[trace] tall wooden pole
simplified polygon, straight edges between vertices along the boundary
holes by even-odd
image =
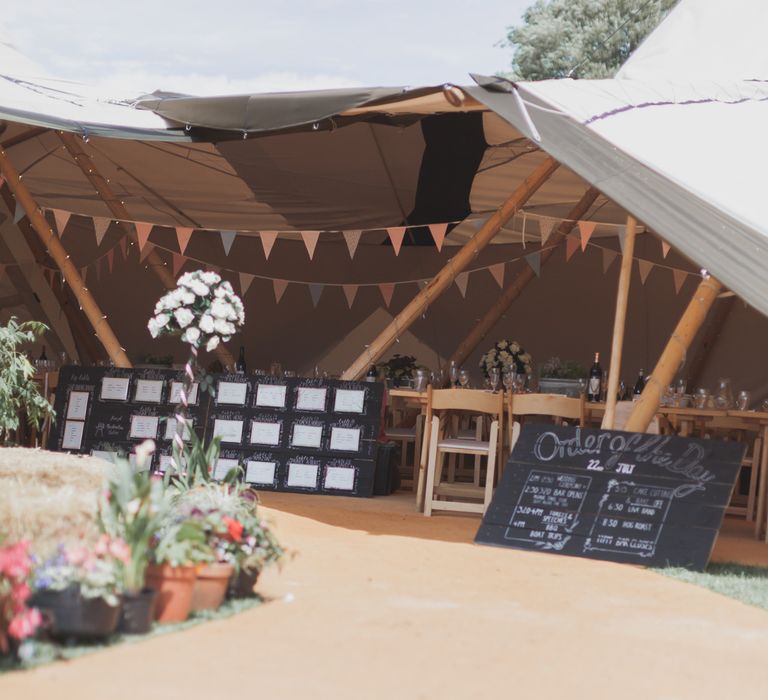
[[[487,335],[527,285],[536,275],[530,266],[527,266],[516,275],[513,282],[503,290],[501,294],[463,341],[459,345],[447,363],[454,362],[457,366],[461,365]],[[540,262],[542,266],[550,259],[559,243],[570,233],[576,222],[584,216],[600,194],[596,188],[589,188],[558,227],[551,234],[546,243],[548,247],[542,250]]]
[[[28,188],[7,156],[5,149],[0,149],[0,170],[14,195],[17,203],[22,206],[33,228],[63,275],[111,360],[118,367],[132,367],[130,360],[111,328],[106,318],[93,297],[86,287],[78,271],[57,236],[52,230]]]
[[[614,424],[624,339],[627,307],[637,227],[637,223],[633,216],[628,216],[626,226],[623,254],[618,285],[612,343],[611,350],[605,411],[602,428],[613,429]]]
[[[699,383],[706,367],[709,358],[715,345],[719,339],[737,298],[734,294],[734,296],[719,298],[716,302],[706,325],[702,330],[702,335],[689,354],[691,360],[685,372],[689,390],[693,392]]]
[[[349,367],[342,375],[342,379],[353,380],[363,376],[368,366],[376,362],[396,340],[422,313],[424,309],[452,284],[458,274],[462,272],[482,249],[496,236],[503,226],[555,171],[559,166],[558,162],[547,156],[539,166],[522,182],[505,202],[485,223],[481,228],[393,320],[377,337],[366,350]]]
[[[79,137],[69,132],[57,131],[59,137],[67,150],[108,208],[130,240],[138,244],[138,237],[134,228],[130,222],[134,220],[130,215],[122,201],[114,192],[104,176],[99,172],[93,159],[85,150]],[[166,290],[172,290],[176,288],[176,281],[163,260],[153,249],[146,257],[148,265],[156,275]],[[233,356],[225,346],[221,344],[214,351],[222,364],[226,367],[235,365]]]
[[[626,425],[626,430],[633,432],[644,432],[658,409],[662,394],[678,370],[695,335],[704,321],[709,310],[723,287],[722,283],[713,277],[705,277],[699,285],[693,297],[677,325],[651,375]]]

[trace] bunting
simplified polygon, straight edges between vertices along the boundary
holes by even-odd
[[[652,262],[646,260],[638,259],[638,267],[642,284],[644,285],[647,279],[650,272],[654,266]]]
[[[54,209],[53,214],[55,222],[58,235],[62,237],[69,221],[72,213],[62,210]]]
[[[111,223],[111,219],[104,217],[93,217],[93,223],[97,246],[100,245]]]
[[[536,251],[525,256],[526,261],[533,271],[536,276],[540,278],[541,266],[541,255],[540,251]]]
[[[220,235],[222,243],[226,256],[229,256],[231,249],[237,235],[237,231],[221,230]]]
[[[259,234],[261,242],[265,257],[268,260],[273,247],[278,236],[278,233],[275,231],[264,231]]]
[[[282,297],[285,292],[288,285],[288,281],[280,279],[274,279],[273,282],[273,288],[275,296],[276,304],[279,304]]]
[[[180,253],[184,255],[194,229],[189,227],[176,227],[175,230]],[[137,230],[137,235],[139,232],[139,223],[136,224]],[[145,237],[145,241],[149,234],[148,232]],[[150,225],[149,231],[151,231],[151,225]]]
[[[578,226],[580,235],[582,252],[585,251],[587,245],[596,227],[596,223],[589,221],[579,221]]]
[[[251,285],[255,277],[254,275],[247,273],[239,272],[239,278],[241,291],[241,295],[244,297]]]
[[[349,284],[342,285],[344,295],[346,299],[347,303],[349,309],[351,309],[358,291],[359,285]]]
[[[558,220],[550,217],[543,217],[538,220],[541,239],[541,246],[545,245],[548,239],[557,225],[558,225]]]
[[[448,224],[443,223],[439,224],[432,224],[428,226],[438,252],[441,251],[447,231]]]
[[[403,242],[406,229],[405,227],[391,227],[386,229],[396,256],[398,256]]]
[[[172,266],[173,274],[174,278],[178,277],[180,272],[188,259],[183,255],[174,252],[172,255]]]
[[[310,260],[312,260],[319,239],[320,233],[319,231],[302,231],[301,235],[308,253]]]
[[[384,283],[378,285],[386,307],[389,308],[392,298],[394,292],[395,284],[393,283]]]
[[[504,284],[505,267],[505,263],[499,263],[488,267],[489,271],[500,288],[503,288]]]
[[[606,248],[602,248],[603,273],[605,274],[611,266],[614,260],[618,257],[618,253],[616,251]]]
[[[136,222],[135,225],[140,251],[143,251],[147,243],[150,234],[153,228],[153,224],[144,222]],[[182,248],[180,242],[181,253],[183,253],[186,247],[186,243]],[[143,256],[139,258],[143,261]],[[179,229],[177,229],[177,237],[178,233]],[[187,230],[191,232],[191,228]]]
[[[147,256],[151,253],[155,246],[151,243],[147,242],[144,247],[140,249],[139,262],[143,262]]]
[[[673,269],[673,278],[676,296],[680,291],[687,278],[688,274],[684,271],[675,269]]]
[[[308,286],[314,309],[318,304],[324,288],[324,284],[314,283],[310,283]]]
[[[462,297],[465,298],[467,290],[469,273],[467,272],[462,272],[456,276],[454,281],[460,292]]]
[[[662,255],[665,260],[671,248],[671,245],[665,241],[661,239]]]
[[[569,234],[566,238],[566,261],[570,260],[574,253],[580,246],[580,241],[577,237]]]
[[[344,231],[343,234],[349,253],[351,259],[353,259],[359,243],[362,234],[362,230],[353,230],[351,231]]]

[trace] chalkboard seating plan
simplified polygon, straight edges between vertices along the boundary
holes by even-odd
[[[245,481],[260,489],[366,496],[372,495],[384,386],[374,383],[234,374],[213,375],[213,395],[195,384],[190,394],[190,414],[194,430],[204,442],[220,436],[222,455],[214,470],[214,478],[221,479],[235,466],[241,466]],[[150,468],[163,472],[169,465],[176,426],[174,414],[183,380],[182,371],[158,369],[85,368],[69,366],[60,370],[55,406],[59,419],[52,430],[51,449],[92,454],[110,460],[115,454],[131,455],[137,444],[151,437],[158,446]]]
[[[530,425],[524,426],[475,539],[477,543],[571,555],[651,566],[680,566],[701,571],[706,567],[740,468],[745,446],[738,443],[569,427]]]

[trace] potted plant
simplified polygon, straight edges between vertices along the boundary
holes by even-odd
[[[30,553],[30,542],[22,541],[12,545],[0,546],[0,656],[11,654],[19,643],[35,634],[42,621],[40,613],[36,608],[27,606],[31,593],[29,581],[32,569],[32,559]]]
[[[33,584],[34,593],[30,603],[50,616],[52,636],[63,638],[93,638],[106,637],[115,631],[119,617],[122,588],[121,569],[130,561],[130,548],[123,540],[103,534],[94,547],[79,546],[59,547],[55,555],[45,560],[34,569]]]
[[[163,482],[143,470],[133,471],[127,461],[119,460],[101,502],[99,517],[101,528],[112,537],[119,537],[130,546],[130,558],[121,567],[122,581],[124,590],[118,631],[131,634],[144,634],[148,632],[154,617],[156,590],[145,586],[145,573],[151,557],[151,545],[163,522],[167,511],[168,501]],[[136,448],[137,460],[143,462],[154,449],[154,443],[148,441]]]
[[[517,341],[499,340],[482,356],[479,365],[483,375],[487,379],[489,378],[490,370],[494,368],[498,369],[501,374],[511,371],[519,374],[530,375],[532,371],[532,358]]]
[[[574,361],[563,361],[558,357],[553,357],[541,366],[539,384],[540,390],[545,393],[562,394],[572,397],[577,397],[584,392],[586,372],[585,367]]]

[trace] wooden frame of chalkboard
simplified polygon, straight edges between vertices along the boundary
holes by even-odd
[[[701,570],[705,569],[740,469],[745,447],[739,443],[558,426],[525,425],[505,469],[504,474],[475,538],[477,543],[571,555],[650,566],[678,566]]]

